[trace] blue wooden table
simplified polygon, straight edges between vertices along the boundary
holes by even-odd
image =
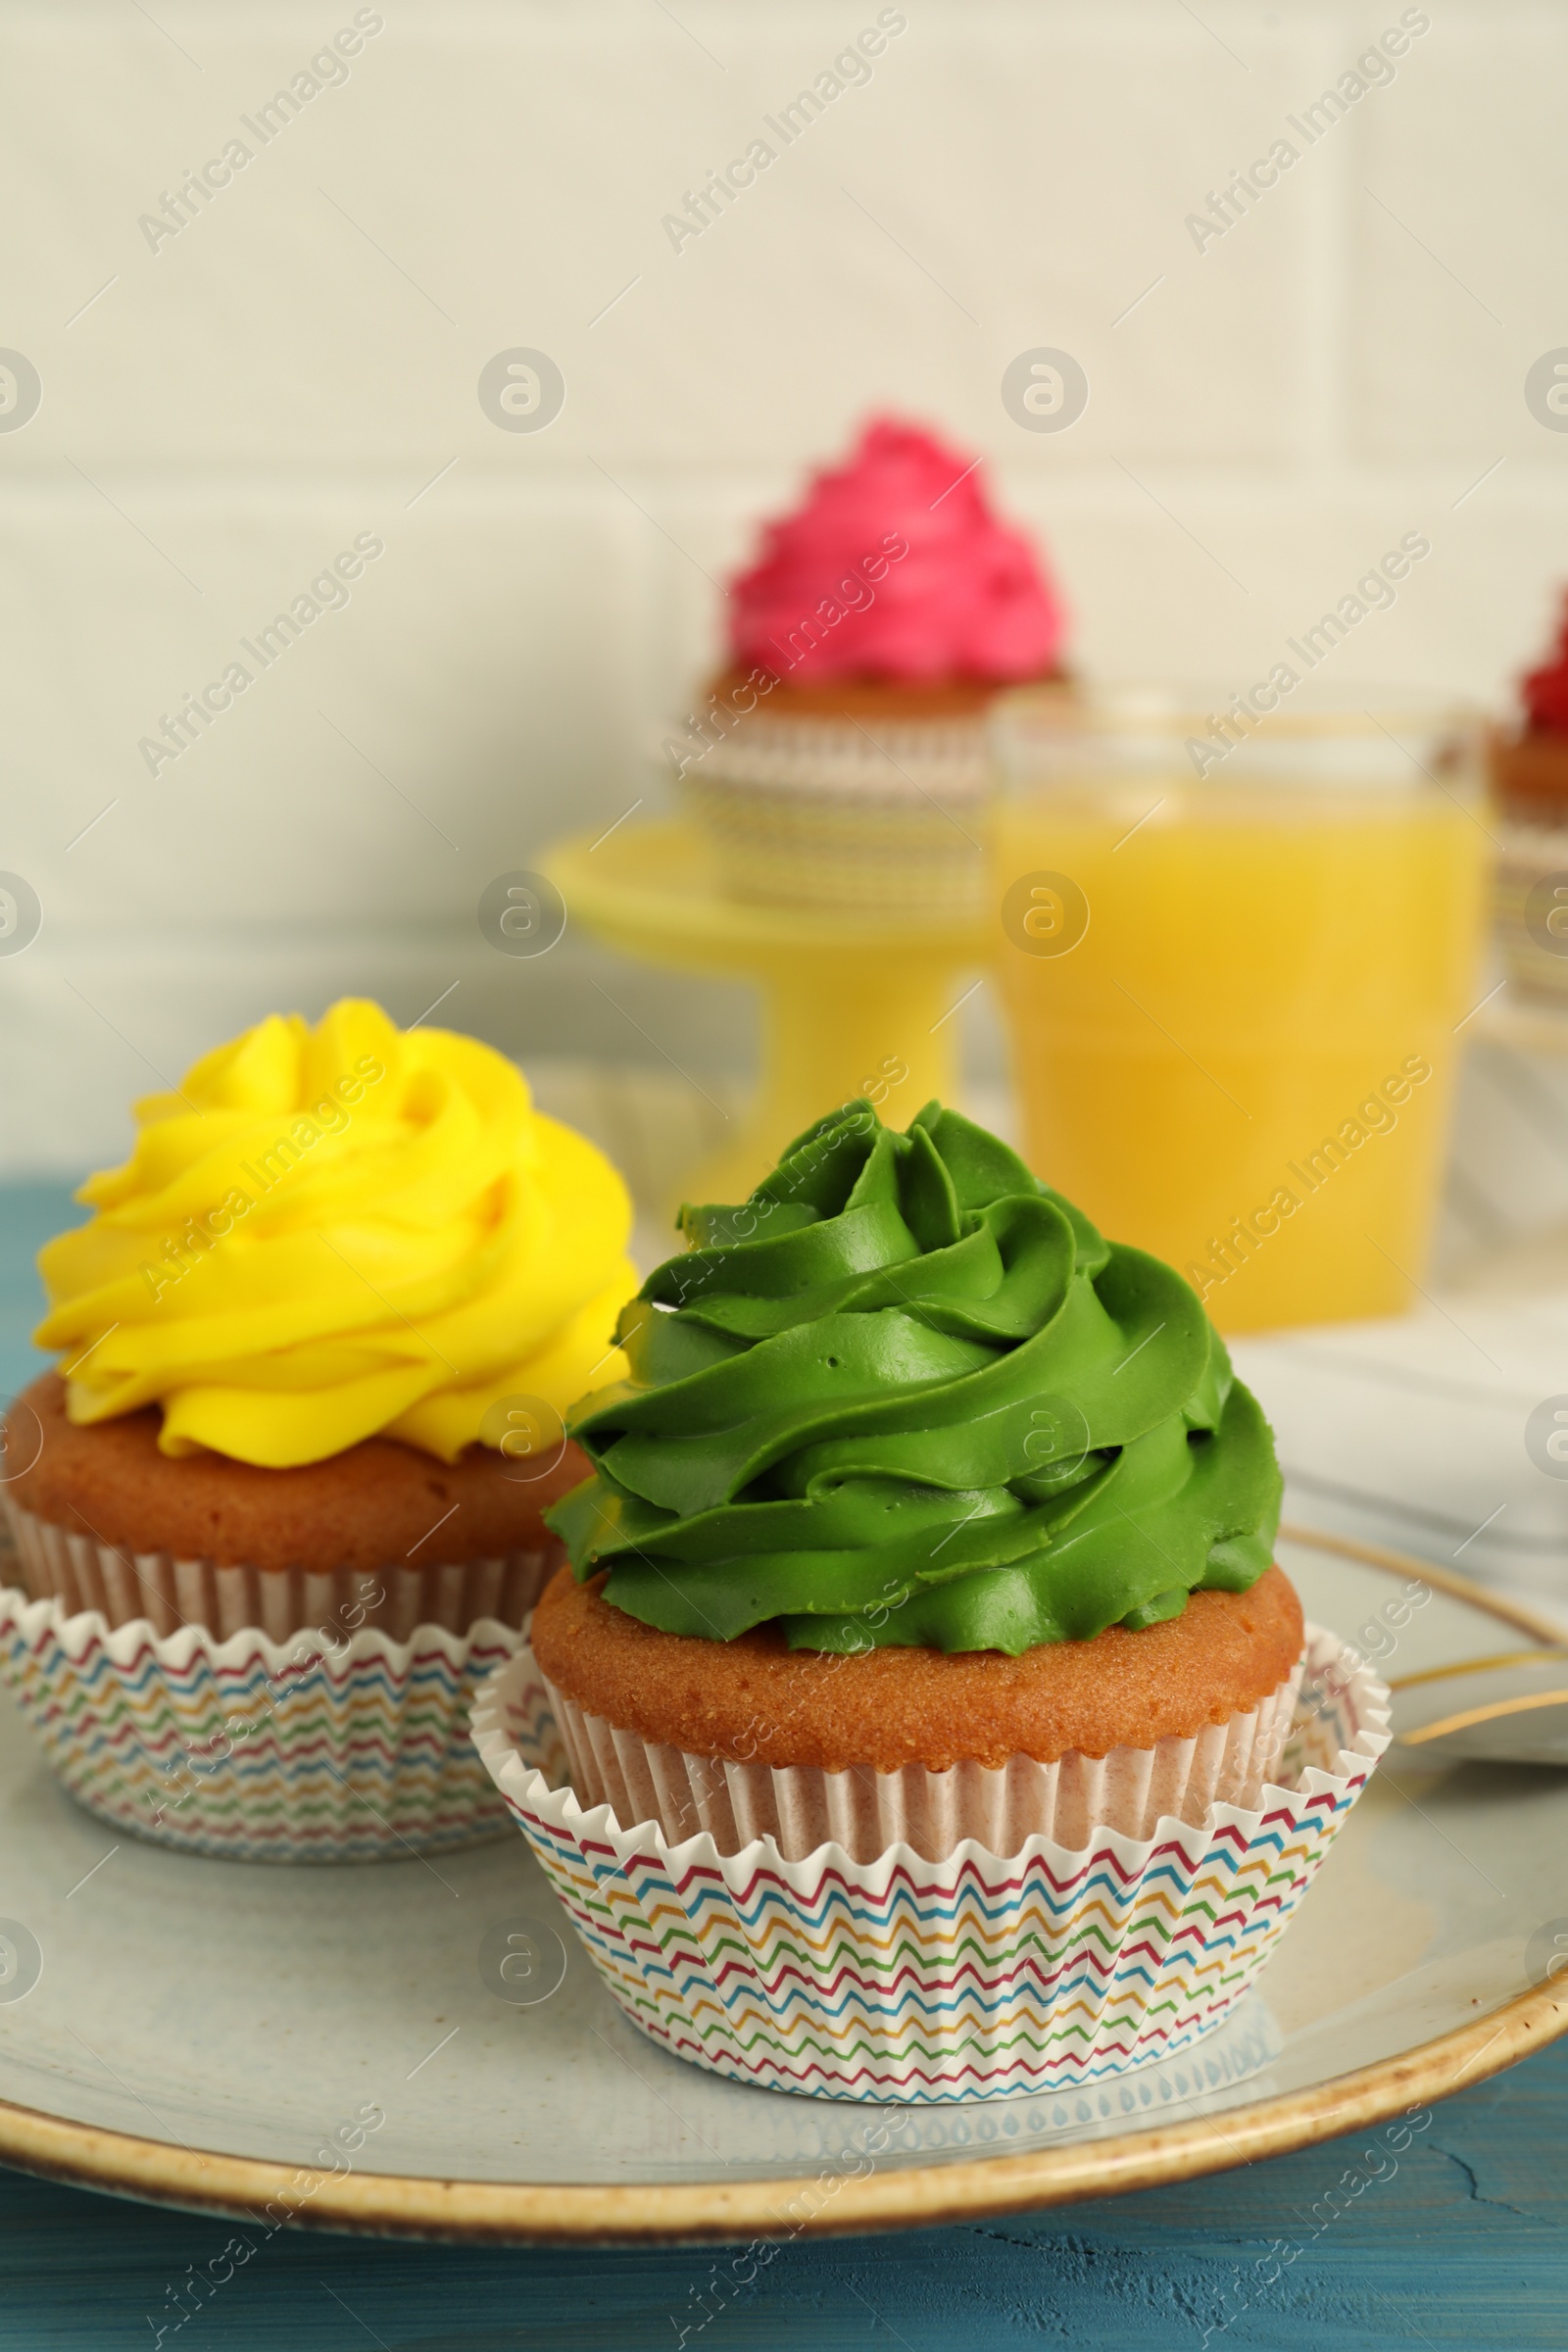
[[[713,2291],[714,2249],[608,2252],[426,2247],[284,2233],[163,2340],[187,2352],[379,2345],[398,2352],[673,2352],[703,2300],[712,2319],[685,2339],[705,2352],[829,2352],[901,2343],[914,2352],[993,2352],[1013,2342],[1092,2348],[1224,2346],[1247,2352],[1422,2346],[1560,2352],[1568,2342],[1568,2043],[1446,2103],[1400,2162],[1322,2227],[1311,2217],[1360,2153],[1358,2136],[1193,2183],[1044,2215],[902,2235],[791,2243],[749,2288]],[[218,2221],[134,2205],[0,2172],[0,2341],[8,2352],[110,2352],[153,2345],[182,2279],[220,2254],[231,2232]],[[38,1301],[31,1252],[73,1216],[62,1186],[0,1187],[0,1395],[28,1378],[35,1362],[25,1338]]]
[[[902,2344],[917,2352],[998,2352],[1013,2342],[1124,2352],[1134,2347],[1388,2352],[1397,2345],[1560,2352],[1568,2336],[1568,2050],[1563,2044],[1443,2106],[1393,2176],[1371,2186],[1315,2238],[1311,2209],[1354,2163],[1363,2141],[1347,2139],[1191,2184],[1023,2219],[874,2238],[794,2242],[731,2304],[686,2340],[706,2352],[869,2352]],[[672,2352],[715,2261],[715,2249],[606,2252],[410,2246],[282,2233],[165,2343],[191,2352],[378,2345],[409,2352]],[[16,2352],[150,2352],[149,2313],[168,2320],[171,2287],[224,2247],[228,2226],[0,2174],[0,2335]]]

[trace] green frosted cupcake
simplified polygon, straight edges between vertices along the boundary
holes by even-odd
[[[1141,1836],[1152,1805],[1199,1818],[1216,1795],[1250,1803],[1286,1720],[1303,1640],[1298,1602],[1271,1556],[1282,1487],[1268,1426],[1189,1285],[1160,1260],[1109,1242],[994,1136],[933,1102],[900,1135],[857,1102],[801,1137],[746,1204],[682,1211],[688,1252],[659,1267],[621,1316],[630,1379],[588,1399],[571,1421],[594,1474],[549,1514],[571,1555],[533,1619],[533,1653],[560,1701],[578,1792],[686,1835],[726,1789],[737,1835],[768,1810],[761,1779],[953,1775],[969,1784],[1028,1764],[1051,1820],[1068,1782],[1097,1820]]]

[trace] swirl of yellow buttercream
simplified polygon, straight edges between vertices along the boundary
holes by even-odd
[[[272,1016],[194,1063],[179,1089],[136,1103],[139,1137],[125,1164],[91,1177],[77,1194],[96,1213],[39,1253],[50,1308],[35,1339],[61,1354],[72,1420],[87,1424],[159,1403],[162,1450],[175,1456],[202,1446],[249,1463],[280,1468],[322,1459],[379,1433],[451,1460],[473,1442],[501,1443],[485,1417],[505,1399],[526,1396],[563,1411],[593,1382],[625,1369],[612,1343],[618,1310],[638,1285],[626,1249],[632,1211],[622,1179],[593,1144],[536,1110],[517,1067],[479,1041],[435,1028],[401,1032],[373,1003],[343,1000],[313,1030],[300,1015]]]

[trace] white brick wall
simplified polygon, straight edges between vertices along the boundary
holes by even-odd
[[[608,822],[649,786],[637,753],[645,723],[683,702],[718,646],[717,575],[745,551],[754,520],[878,404],[934,419],[988,458],[1004,503],[1044,535],[1067,582],[1084,667],[1242,677],[1411,526],[1432,536],[1433,557],[1339,654],[1347,674],[1453,683],[1495,697],[1538,642],[1568,555],[1567,445],[1526,413],[1525,368],[1558,339],[1567,159],[1560,133],[1568,21],[1559,10],[1430,0],[1431,30],[1227,235],[1199,252],[1183,220],[1400,15],[1384,7],[900,0],[907,29],[719,220],[676,254],[660,221],[877,16],[873,0],[773,6],[652,0],[383,0],[384,30],[263,150],[156,253],[137,222],[354,18],[350,4],[218,7],[59,0],[0,9],[0,208],[9,226],[0,341],[36,365],[44,402],[25,430],[0,434],[0,866],[26,874],[46,906],[37,944],[0,965],[0,1157],[9,1165],[74,1164],[120,1148],[124,1097],[263,1009],[365,988],[408,1019],[457,978],[451,1013],[527,1054],[643,1052],[582,976],[608,965],[576,936],[535,966],[494,957],[473,925],[481,888],[569,826]],[[177,763],[149,776],[137,741],[362,531],[386,553]],[[747,1008],[722,991],[651,974],[637,980],[639,1017],[693,1066],[740,1065]],[[1060,437],[1022,432],[998,397],[1006,362],[1042,342],[1072,350],[1092,380],[1088,414]],[[475,398],[484,362],[514,344],[550,352],[567,382],[565,411],[541,434],[500,432]]]

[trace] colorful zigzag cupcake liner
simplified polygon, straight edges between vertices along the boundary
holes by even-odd
[[[1309,1626],[1304,1676],[1278,1784],[1267,1784],[1255,1811],[1217,1803],[1199,1829],[1165,1817],[1144,1842],[1099,1828],[1080,1851],[1035,1837],[1007,1857],[966,1840],[943,1863],[924,1862],[906,1844],[858,1866],[833,1842],[791,1864],[767,1837],[724,1857],[706,1833],[671,1847],[654,1824],[622,1827],[605,1805],[584,1811],[564,1779],[565,1755],[542,1679],[527,1646],[487,1685],[473,1715],[476,1746],[615,2000],[644,2032],[674,2053],[741,2082],[842,2099],[952,2102],[1004,2093],[1080,2089],[1147,2061],[1174,2055],[1221,2023],[1255,1979],[1388,1742],[1388,1690],[1336,1637]]]
[[[253,1629],[218,1642],[195,1624],[159,1639],[146,1619],[111,1629],[96,1610],[67,1615],[60,1601],[0,1589],[0,1666],[59,1779],[79,1803],[119,1830],[188,1851],[253,1861],[349,1861],[390,1858],[462,1846],[506,1834],[507,1810],[472,1747],[467,1721],[478,1687],[516,1654],[522,1636],[494,1620],[481,1620],[462,1637],[423,1625],[404,1643],[370,1628],[336,1640],[303,1633],[279,1642]]]

